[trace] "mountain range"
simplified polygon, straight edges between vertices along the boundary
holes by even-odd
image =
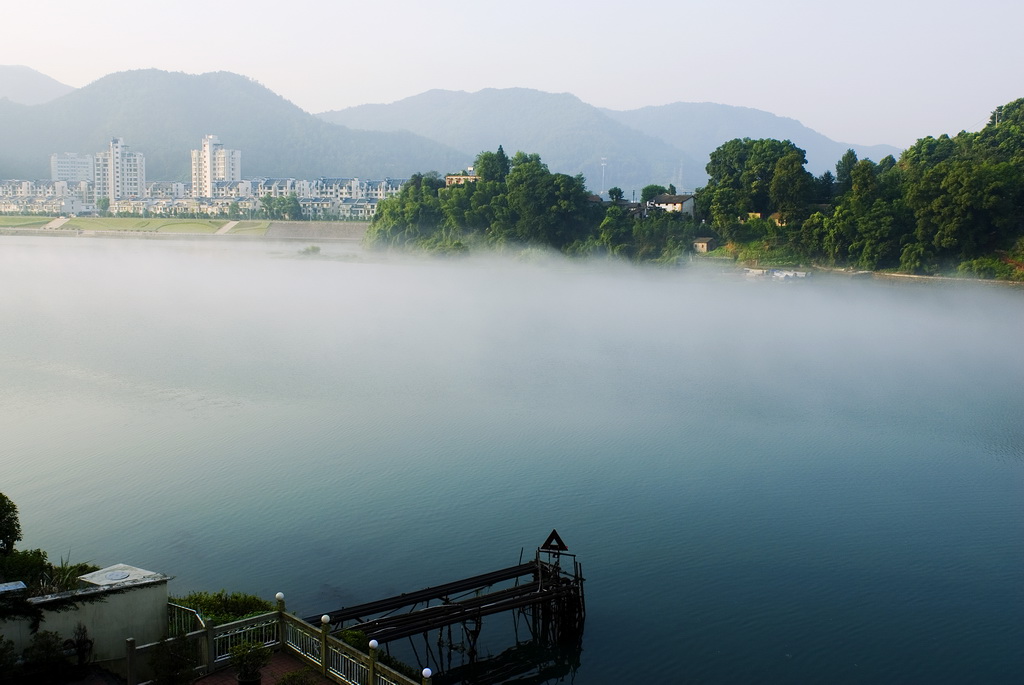
[[[532,89],[485,89],[475,93],[433,90],[391,104],[365,105],[319,114],[322,119],[354,128],[389,132],[408,131],[475,155],[482,150],[495,150],[500,143],[508,154],[518,150],[538,152],[553,171],[584,174],[591,189],[606,189],[613,186],[634,190],[650,183],[673,184],[680,188],[695,188],[708,179],[704,168],[712,151],[728,140],[742,137],[788,139],[807,152],[807,169],[816,175],[833,168],[848,148],[854,149],[860,158],[879,160],[887,155],[898,156],[900,149],[886,145],[865,146],[834,141],[792,119],[754,109],[710,103],[677,103],[628,111],[601,109],[587,104],[570,94],[552,94]]]
[[[59,82],[54,79],[28,67],[19,65],[0,65],[0,99],[6,98],[14,102],[26,105],[33,105],[47,102],[73,91],[74,88]]]
[[[372,178],[403,178],[418,170],[460,168],[465,164],[463,153],[412,134],[359,131],[329,123],[308,113],[249,78],[224,71],[195,75],[155,70],[142,70],[114,73],[47,103],[29,106],[0,99],[0,178],[49,178],[49,156],[55,152],[95,153],[106,149],[112,137],[120,137],[135,151],[145,154],[147,180],[189,181],[192,149],[198,148],[204,135],[216,134],[227,148],[242,150],[242,176],[313,178],[328,176]]]
[[[433,90],[389,104],[365,105],[315,115],[304,111],[250,78],[226,72],[192,75],[153,69],[110,74],[80,89],[72,89],[25,67],[1,67],[0,80],[0,178],[48,178],[51,152],[94,153],[105,149],[110,137],[121,137],[134,150],[146,154],[147,179],[188,181],[191,149],[197,148],[203,135],[216,134],[226,147],[241,150],[243,176],[314,178],[322,176],[405,178],[418,171],[454,172],[468,167],[479,152],[502,146],[510,155],[519,150],[539,153],[552,171],[585,175],[589,189],[600,192],[615,185],[629,192],[651,183],[691,188],[704,184],[708,155],[723,142],[738,137],[789,139],[807,152],[808,169],[816,174],[832,168],[848,147],[875,161],[900,151],[892,146],[863,146],[833,141],[793,120],[758,110],[710,103],[679,103],[624,111],[597,108],[568,93],[557,94],[522,88],[485,89],[475,93]]]

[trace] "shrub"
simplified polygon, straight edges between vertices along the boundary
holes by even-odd
[[[0,555],[0,580],[11,581],[24,581],[32,595],[52,594],[78,588],[78,576],[99,570],[99,567],[88,563],[71,563],[69,558],[62,557],[59,564],[49,563],[46,552],[40,549],[31,549],[27,550],[15,550],[7,556]]]
[[[201,592],[193,592],[183,597],[171,597],[170,602],[194,609],[209,623],[220,624],[229,622],[270,611],[276,608],[271,603],[255,595],[236,592],[229,595],[223,589],[217,593]]]
[[[23,667],[26,682],[43,684],[48,683],[57,683],[65,681],[70,673],[70,663],[64,658],[63,647],[63,641],[57,633],[52,631],[39,631],[32,638],[31,644],[24,652],[24,663]]]
[[[230,661],[237,674],[238,680],[252,680],[258,677],[262,668],[270,662],[272,655],[271,649],[260,642],[245,641],[230,648]]]
[[[13,642],[6,639],[4,635],[0,633],[0,682],[13,682],[16,663],[16,655]]]
[[[38,582],[48,570],[49,564],[46,553],[40,549],[32,549],[28,550],[14,550],[8,555],[0,555],[0,581],[23,581],[30,587],[38,584]]]
[[[198,659],[193,648],[183,634],[179,633],[172,638],[162,638],[152,650],[149,661],[154,677],[152,681],[153,685],[187,685],[195,680],[194,668],[198,663]]]

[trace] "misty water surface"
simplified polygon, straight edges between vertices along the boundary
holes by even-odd
[[[287,595],[290,610],[308,615],[514,564],[557,529],[586,572],[588,618],[578,682],[1020,682],[1024,612],[1024,292],[988,287],[906,287],[826,278],[813,283],[749,283],[719,274],[543,260],[415,261],[324,245],[323,259],[298,259],[301,244],[4,238],[0,242],[0,489],[19,505],[26,546],[103,565],[122,562],[173,575],[172,593],[223,589]]]

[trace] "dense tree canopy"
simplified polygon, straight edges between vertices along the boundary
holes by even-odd
[[[707,168],[710,183],[698,193],[698,207],[723,239],[737,242],[761,240],[770,248],[785,246],[805,262],[873,269],[896,269],[913,273],[959,272],[972,275],[1024,278],[1024,99],[1003,106],[981,132],[920,139],[897,159],[889,156],[877,163],[861,159],[850,149],[837,161],[835,175],[827,173],[815,179],[803,169],[803,152],[787,141],[738,139],[729,141],[712,153]],[[767,228],[749,218],[753,214],[775,217],[778,229]]]
[[[22,539],[22,534],[17,506],[4,494],[0,492],[0,555],[9,556],[14,550],[14,545]]]
[[[625,203],[620,188],[609,190],[610,203],[603,204],[586,189],[584,179],[551,172],[538,155],[517,152],[510,160],[502,150],[480,153],[474,166],[479,181],[448,187],[437,173],[415,175],[396,197],[382,201],[366,237],[370,245],[408,245],[441,250],[463,251],[468,243],[546,245],[571,254],[604,254],[645,261],[673,261],[689,248],[695,235],[715,232],[724,242],[778,253],[791,262],[923,273],[946,273],[1024,279],[1024,99],[1002,106],[981,132],[920,139],[897,159],[889,156],[876,163],[849,150],[836,163],[835,174],[827,172],[816,178],[805,170],[805,152],[789,141],[744,138],[727,141],[711,154],[707,166],[709,183],[696,194],[697,218],[652,209],[648,201],[675,188],[652,184],[642,189],[641,203]]]
[[[661,217],[650,217],[645,208],[629,212],[620,189],[610,189],[611,203],[606,207],[587,190],[583,177],[552,173],[537,154],[517,152],[510,160],[500,147],[497,152],[481,152],[473,166],[480,180],[448,186],[438,174],[418,174],[403,186],[398,196],[382,201],[367,234],[367,243],[378,246],[415,246],[443,252],[463,252],[469,242],[483,242],[493,246],[516,245],[542,245],[573,254],[606,254],[641,260],[666,259],[687,249],[679,225],[693,226],[692,218],[673,217],[668,221]]]

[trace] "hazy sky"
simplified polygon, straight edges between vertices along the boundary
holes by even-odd
[[[796,119],[834,139],[849,143],[908,145],[921,136],[980,129],[996,106],[1024,96],[1024,59],[1019,50],[1024,4],[1018,0],[865,0],[841,3],[827,0],[676,0],[635,0],[631,2],[538,0],[461,2],[314,0],[219,2],[191,0],[157,3],[120,0],[38,0],[8,4],[3,13],[4,40],[0,42],[0,64],[25,64],[71,86],[81,87],[111,72],[150,67],[192,73],[225,70],[250,76],[310,112],[398,100],[434,88],[471,91],[487,88],[526,87],[552,92],[569,92],[594,105],[623,110],[682,101],[706,101],[757,108]]]

